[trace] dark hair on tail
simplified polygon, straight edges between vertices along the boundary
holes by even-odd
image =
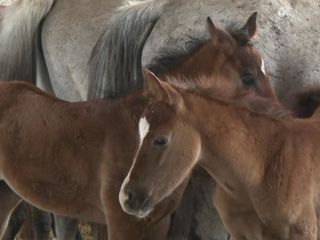
[[[127,2],[127,6],[120,7],[110,21],[108,28],[98,41],[92,52],[90,63],[90,76],[88,95],[88,99],[117,97],[125,95],[143,85],[141,58],[143,47],[161,13],[165,1],[152,1],[148,0],[144,1]]]

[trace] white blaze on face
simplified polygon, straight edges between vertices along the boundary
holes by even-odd
[[[266,75],[266,71],[264,61],[262,58],[261,63],[261,71],[264,72],[262,73]]]
[[[139,130],[140,142],[139,151],[142,145],[143,141],[147,134],[148,134],[150,125],[145,117],[144,117],[140,119],[139,124]],[[127,195],[124,192],[124,190],[126,186],[130,179],[130,175],[132,170],[135,163],[135,160],[128,174],[124,180],[121,187],[119,196],[119,200],[122,207],[125,212],[126,210],[124,205],[127,199]]]
[[[144,139],[148,133],[149,131],[150,126],[146,118],[144,117],[140,119],[139,123],[139,127],[140,143],[140,147],[142,144]]]

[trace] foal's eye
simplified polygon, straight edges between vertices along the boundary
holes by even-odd
[[[256,79],[252,74],[248,73],[245,74],[241,76],[241,77],[243,84],[247,86],[251,86],[255,85],[256,81]]]
[[[154,145],[159,146],[165,146],[168,142],[168,138],[161,136],[163,137],[160,137],[154,140]]]

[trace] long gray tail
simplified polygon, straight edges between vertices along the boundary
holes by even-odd
[[[166,3],[166,0],[140,0],[138,1],[126,1],[115,13],[111,18],[106,31],[100,38],[92,52],[90,64],[90,79],[88,95],[89,99],[97,98],[116,97],[127,94],[127,93],[142,86],[144,80],[135,73],[138,63],[141,69],[141,55],[139,59],[139,49],[144,42],[139,40],[147,36],[143,36],[151,22],[155,23],[161,15],[163,8]]]
[[[42,19],[50,10],[54,0],[19,0],[5,8],[4,16],[1,22],[0,35],[0,80],[23,80],[34,81],[35,75],[35,45],[37,29]]]

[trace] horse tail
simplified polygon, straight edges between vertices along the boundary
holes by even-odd
[[[135,1],[126,1],[123,5],[119,7],[111,18],[106,31],[99,39],[92,52],[90,63],[90,78],[88,94],[89,99],[95,98],[116,97],[127,94],[131,91],[140,87],[144,84],[142,74],[134,71],[141,71],[141,56],[144,44],[153,27],[150,28],[150,23],[153,22],[153,26],[160,16],[163,8],[166,2],[165,0],[137,0]],[[138,63],[140,70],[136,69]],[[150,32],[146,30],[149,27]],[[141,52],[138,51],[140,47]]]
[[[11,5],[6,7],[4,11],[4,15],[1,22],[0,33],[0,80],[26,80],[34,82],[36,73],[35,60],[36,55],[35,51],[37,30],[41,21],[50,10],[54,0],[19,0]]]

